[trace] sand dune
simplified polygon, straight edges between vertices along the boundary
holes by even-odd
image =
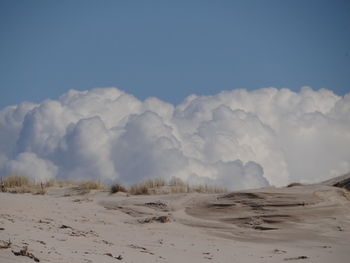
[[[198,194],[186,194],[131,196],[120,194],[111,195],[106,192],[95,192],[85,195],[79,195],[71,188],[50,188],[47,195],[39,195],[0,193],[0,262],[33,262],[37,259],[41,262],[282,262],[286,261],[309,262],[348,262],[350,254],[349,250],[350,234],[350,194],[346,189],[332,186],[337,184],[346,188],[350,174],[321,184],[280,188],[268,188],[235,192],[220,195]]]

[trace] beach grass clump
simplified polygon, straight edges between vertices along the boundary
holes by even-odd
[[[41,183],[35,183],[31,181],[28,177],[24,175],[14,174],[11,174],[7,175],[3,178],[1,178],[1,191],[5,192],[14,193],[24,193],[41,194],[45,194],[46,190],[43,184]]]
[[[172,177],[169,181],[168,185],[171,193],[189,193],[190,191],[190,189],[189,184],[186,183],[181,179],[177,177]]]
[[[104,185],[98,180],[78,181],[56,179],[52,179],[45,182],[36,183],[29,179],[27,176],[15,174],[9,174],[1,179],[1,191],[5,192],[16,193],[46,194],[49,187],[72,187],[76,190],[78,194],[87,194],[94,190],[106,190],[108,189],[111,194],[121,192],[127,193],[133,195],[171,194],[180,193],[191,193],[195,192],[200,193],[225,193],[229,191],[223,187],[210,184],[197,184],[191,185],[180,178],[176,177],[173,177],[169,179],[159,178],[150,178],[138,183],[133,184],[129,187],[126,187],[120,183],[113,184],[108,187]]]
[[[140,182],[142,183],[133,184],[130,188],[129,193],[133,195],[146,195],[150,194],[150,188],[148,187],[146,182]]]
[[[9,188],[8,187],[7,192],[12,193],[21,194],[26,193],[30,193],[36,195],[43,195],[47,193],[47,190],[40,184],[28,184],[30,185],[25,185],[18,187]]]
[[[50,187],[60,187],[58,188],[73,186],[79,185],[79,182],[67,179],[51,179],[44,183],[45,187],[49,188]]]
[[[2,180],[3,185],[7,188],[12,188],[17,187],[28,186],[30,183],[30,181],[27,176],[15,174],[8,174],[10,175],[6,175]]]
[[[90,192],[92,191],[90,190],[101,190],[105,189],[105,186],[98,181],[96,180],[88,180],[90,181],[86,181],[79,184],[78,187],[77,187],[81,194],[86,194]]]
[[[128,192],[127,188],[122,185],[118,183],[114,183],[116,184],[111,185],[110,189],[110,193],[112,194],[116,193],[121,192],[127,193]]]
[[[157,188],[162,187],[166,185],[166,180],[163,178],[151,178],[149,179],[148,179],[143,182],[144,186],[148,187],[149,188]]]
[[[220,186],[208,184],[201,184],[191,185],[180,178],[176,177],[171,177],[168,181],[163,178],[148,179],[140,183],[136,183],[130,187],[129,193],[133,195],[138,195],[161,194],[184,193],[191,193],[195,192],[200,193],[225,193],[229,191],[225,188]]]
[[[159,189],[162,189],[166,187],[167,185],[167,181],[163,178],[150,178],[138,183],[132,184],[129,190],[129,193],[133,195],[141,195],[146,194],[144,195],[152,194],[156,194]]]
[[[195,185],[190,188],[190,192],[206,193],[215,194],[223,193],[227,193],[229,191],[224,187],[222,187],[217,185],[199,184],[200,185]]]

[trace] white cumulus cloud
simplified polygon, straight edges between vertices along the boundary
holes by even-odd
[[[7,107],[0,111],[0,174],[15,173],[25,174],[39,181],[55,178],[98,179],[105,182],[121,181],[127,183],[131,183],[151,177],[170,177],[175,176],[191,182],[200,182],[220,184],[232,189],[240,189],[273,185],[284,185],[292,181],[315,182],[348,172],[350,168],[350,94],[341,97],[328,90],[323,89],[316,91],[304,86],[298,93],[287,89],[266,88],[253,91],[241,89],[226,91],[210,96],[189,96],[180,105],[172,105],[156,98],[149,98],[143,101],[116,88],[100,88],[84,91],[70,90],[56,100],[46,100],[38,104],[28,102],[13,106]]]
[[[12,173],[18,174],[25,175],[37,182],[43,181],[54,178],[57,174],[57,167],[52,163],[48,160],[39,159],[35,153],[22,152],[24,153],[17,154],[19,155],[13,160],[6,162],[4,169]]]

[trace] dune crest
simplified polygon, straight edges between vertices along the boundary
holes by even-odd
[[[45,195],[0,193],[0,262],[9,263],[34,261],[66,263],[71,262],[180,262],[230,262],[234,259],[238,262],[273,262],[294,261],[326,263],[331,262],[348,262],[350,234],[350,193],[347,189],[349,174],[319,184],[277,188],[266,188],[220,194],[185,193],[162,195],[143,195],[111,194],[104,190],[96,190],[85,194],[68,187],[49,188]]]

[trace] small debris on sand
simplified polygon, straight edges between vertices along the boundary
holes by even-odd
[[[72,227],[66,225],[62,225],[61,224],[60,229],[69,229],[67,228],[72,229]]]
[[[145,251],[148,250],[144,247],[139,246],[132,244],[128,246],[131,248],[138,249],[140,249]]]
[[[105,240],[100,241],[104,244],[111,246],[113,245],[113,243]]]
[[[321,246],[321,248],[332,248],[332,247],[328,245],[325,245]]]
[[[273,252],[276,254],[282,254],[287,253],[285,250],[275,249]]]
[[[37,222],[39,223],[50,224],[51,222],[50,221],[42,220],[41,219]]]
[[[258,226],[253,226],[253,229],[265,231],[263,230],[276,230],[279,228],[272,227]]]
[[[6,241],[0,240],[0,249],[5,249],[10,248],[12,244],[10,240],[8,241]]]
[[[112,253],[105,253],[104,255],[114,258],[118,260],[122,260],[124,258],[120,255],[116,256],[118,257],[115,256],[114,257]]]
[[[159,210],[165,211],[169,211],[168,206],[166,203],[159,201],[155,201],[157,202],[149,202],[144,204],[145,206],[153,208]]]
[[[141,250],[139,251],[143,253],[147,253],[153,255],[155,254],[152,252],[151,252],[144,247],[139,246],[132,244],[128,246],[131,248],[137,249]]]
[[[205,255],[204,258],[210,260],[214,259],[213,258],[213,254],[212,256],[210,252],[204,252],[201,254]]]
[[[17,256],[24,256],[28,257],[32,259],[36,262],[40,262],[40,260],[32,254],[33,253],[28,252],[28,247],[26,246],[24,246],[21,250],[17,252],[12,250],[12,253]]]
[[[157,216],[155,217],[151,217],[143,219],[138,220],[138,222],[142,224],[146,223],[150,223],[157,222],[164,223],[171,222],[170,217],[168,216]]]
[[[287,258],[283,259],[286,261],[291,260],[309,259],[308,258],[307,256],[298,256],[300,257],[295,257]]]

